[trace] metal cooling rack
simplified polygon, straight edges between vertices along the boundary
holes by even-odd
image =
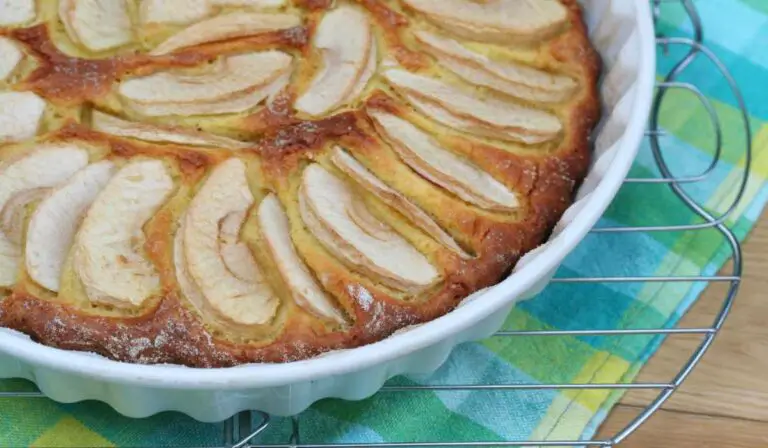
[[[646,137],[659,171],[659,176],[647,178],[627,178],[626,184],[667,185],[679,200],[682,207],[686,207],[701,219],[699,223],[632,227],[607,227],[593,229],[593,234],[651,232],[696,232],[714,229],[720,233],[730,249],[732,257],[730,275],[697,276],[640,276],[575,278],[557,277],[552,282],[564,284],[653,283],[679,282],[684,283],[723,283],[728,286],[720,309],[710,327],[695,328],[593,329],[558,331],[499,331],[493,338],[528,337],[591,336],[614,337],[647,335],[663,337],[694,335],[700,338],[699,344],[688,360],[681,360],[681,368],[673,380],[656,383],[520,384],[461,384],[433,386],[385,386],[380,393],[413,393],[426,390],[453,391],[502,391],[509,393],[537,390],[650,390],[659,392],[648,406],[619,432],[609,439],[599,440],[529,440],[456,442],[380,443],[376,444],[354,443],[336,444],[304,443],[299,439],[301,416],[292,418],[292,436],[282,444],[258,444],[257,439],[273,427],[269,415],[258,412],[243,412],[224,422],[221,448],[250,448],[263,447],[286,448],[337,448],[360,447],[388,448],[443,447],[567,446],[616,447],[651,417],[682,384],[700,361],[721,329],[732,307],[740,283],[742,271],[741,245],[725,221],[733,213],[745,192],[752,158],[751,132],[746,105],[739,89],[728,69],[713,52],[703,45],[704,26],[692,0],[651,0],[654,8],[654,19],[658,19],[662,3],[679,3],[685,11],[691,23],[692,34],[691,38],[656,36],[660,51],[667,52],[670,47],[684,47],[689,51],[658,84]],[[678,80],[686,68],[699,58],[704,58],[727,83],[737,101],[743,119],[746,144],[743,149],[744,173],[734,193],[732,202],[723,214],[716,216],[708,211],[685,190],[685,186],[706,180],[715,170],[723,154],[723,132],[715,109],[698,87]],[[675,176],[665,160],[661,141],[665,135],[659,124],[660,112],[668,93],[674,90],[684,90],[696,96],[710,119],[714,132],[714,149],[712,161],[705,170],[695,175]],[[43,397],[37,392],[0,392],[0,397]]]

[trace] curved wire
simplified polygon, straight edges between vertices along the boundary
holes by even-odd
[[[733,201],[721,216],[716,217],[699,204],[677,183],[671,183],[670,187],[675,195],[701,217],[716,228],[725,238],[733,253],[733,262],[732,275],[738,279],[742,273],[742,253],[738,240],[730,229],[725,224],[726,219],[733,213],[743,197],[748,184],[752,155],[752,132],[746,105],[742,93],[727,67],[707,48],[702,45],[703,35],[701,21],[695,8],[690,0],[683,0],[684,5],[689,14],[697,32],[694,39],[678,38],[660,38],[666,45],[688,45],[692,47],[691,52],[673,68],[664,81],[673,82],[695,59],[699,53],[705,54],[722,73],[737,100],[744,122],[744,130],[747,142],[744,173]],[[733,279],[724,302],[713,323],[714,332],[706,334],[700,345],[673,380],[674,387],[663,390],[652,403],[611,440],[615,444],[621,443],[644,423],[669,399],[695,368],[710,347],[730,312],[740,284],[739,280]],[[650,137],[651,147],[654,157],[663,176],[670,176],[671,172],[660,148],[658,137],[652,133]],[[668,89],[661,88],[655,99],[651,117],[651,131],[659,130],[659,115],[661,104]]]
[[[269,426],[271,422],[271,418],[269,414],[259,411],[253,411],[260,415],[262,419],[261,423],[257,427],[252,433],[241,440],[236,444],[231,447],[234,448],[251,448],[250,442],[254,440],[257,436],[264,432]]]

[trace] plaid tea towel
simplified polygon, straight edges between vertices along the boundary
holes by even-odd
[[[414,393],[386,392],[361,402],[323,401],[299,417],[301,441],[309,443],[420,442],[589,439],[621,395],[602,390],[558,391],[495,391],[426,391]],[[394,385],[511,383],[630,382],[662,342],[650,336],[616,337],[493,338],[459,347],[444,367],[431,377],[396,378]],[[142,420],[127,420],[100,403],[61,405],[42,398],[0,398],[0,447],[120,446],[135,447],[222,446],[224,425],[201,424],[178,414],[168,413]],[[727,222],[742,240],[759,217],[768,196],[768,91],[764,82],[768,79],[768,3],[764,0],[696,0],[696,5],[706,26],[706,42],[733,72],[747,99],[755,135],[752,171],[744,200]],[[704,284],[612,283],[608,284],[553,284],[537,298],[519,305],[508,318],[506,329],[575,329],[672,327],[702,291]],[[691,232],[658,232],[590,235],[563,265],[558,276],[576,277],[630,275],[713,275],[730,254],[720,234],[714,230]],[[722,160],[705,181],[690,185],[686,190],[713,213],[723,213],[730,203],[743,172],[745,139],[737,105],[725,81],[704,58],[698,59],[679,80],[696,84],[713,104],[723,126],[725,147]],[[706,168],[714,151],[713,132],[704,109],[693,94],[671,90],[663,106],[661,123],[667,134],[661,141],[670,168],[678,175],[695,174]],[[674,196],[666,185],[626,184],[599,226],[685,224],[700,222]],[[666,36],[690,36],[693,29],[682,7],[674,2],[665,2],[657,27]],[[289,443],[293,421],[279,418],[254,443],[261,445]],[[659,176],[648,145],[642,149],[630,177]],[[688,49],[673,46],[659,55],[659,77],[663,77]],[[0,380],[0,390],[34,390],[28,383]]]

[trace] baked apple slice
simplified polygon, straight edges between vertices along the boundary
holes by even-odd
[[[252,8],[273,8],[284,6],[287,0],[143,0],[140,5],[139,14],[142,24],[165,24],[180,25],[189,24],[205,18],[215,12],[215,6],[242,6]]]
[[[139,19],[142,24],[156,24],[183,25],[192,23],[207,17],[211,12],[210,0],[141,0],[139,8]]]
[[[64,182],[87,165],[89,156],[87,150],[71,145],[42,147],[22,157],[4,162],[0,166],[0,212],[3,224],[0,228],[0,286],[7,287],[15,283],[20,265],[22,250],[21,239],[27,206],[30,202],[40,198],[41,193]]]
[[[97,111],[93,111],[92,118],[92,128],[97,131],[116,136],[132,138],[151,142],[168,143],[175,143],[183,145],[200,146],[235,150],[249,147],[251,144],[221,136],[183,128],[153,125],[145,123],[128,121]]]
[[[353,157],[337,145],[332,152],[332,160],[337,168],[352,178],[360,185],[383,202],[406,217],[415,225],[438,242],[461,257],[466,258],[471,258],[430,216],[400,193],[387,185]]]
[[[288,0],[210,0],[210,3],[215,6],[237,6],[253,8],[275,8],[285,6],[288,2]]]
[[[45,101],[33,92],[0,92],[0,143],[16,142],[28,139],[34,137],[37,133],[45,111],[46,105]]]
[[[519,208],[519,202],[515,193],[480,168],[443,148],[430,136],[412,124],[396,116],[384,112],[370,111],[370,115],[374,120],[381,135],[388,141],[404,162],[425,178],[451,192],[466,202],[488,210],[506,212]]]
[[[0,37],[0,82],[4,81],[10,77],[23,58],[23,53],[15,43],[10,39],[4,37]]]
[[[221,318],[239,325],[266,325],[275,315],[280,302],[264,279],[249,248],[238,236],[255,199],[248,186],[245,163],[238,159],[229,159],[215,168],[192,201],[186,215],[183,227],[184,256],[189,276],[200,291],[205,301],[204,309],[211,309]]]
[[[341,5],[325,15],[319,23],[313,42],[313,47],[321,56],[321,67],[314,76],[308,88],[296,101],[295,108],[299,111],[312,116],[322,115],[352,100],[353,94],[363,91],[368,81],[375,71],[376,55],[372,49],[375,43],[369,18],[359,8],[348,5]]]
[[[75,239],[74,266],[91,302],[123,308],[139,308],[160,286],[159,274],[153,264],[143,255],[143,246],[146,239],[142,228],[154,215],[174,190],[174,182],[165,163],[159,160],[137,160],[131,162],[118,171],[107,184],[90,207]]]
[[[292,28],[301,25],[301,17],[291,14],[239,12],[233,12],[202,21],[188,27],[167,39],[150,52],[151,55],[161,55],[170,53],[179,49],[207,43],[243,37]]]
[[[258,210],[258,216],[261,230],[272,257],[285,283],[290,290],[295,303],[307,311],[321,318],[332,320],[339,323],[344,323],[344,318],[334,305],[332,301],[320,286],[296,251],[291,236],[289,220],[279,200],[274,194],[270,194],[261,203]]]
[[[184,237],[186,229],[186,215],[183,215],[179,221],[178,227],[174,239],[174,250],[173,250],[175,274],[182,295],[202,314],[205,309],[205,298],[189,272],[188,264],[185,253]]]
[[[476,121],[454,114],[444,108],[440,105],[411,94],[404,94],[405,98],[414,108],[433,120],[451,128],[457,130],[483,137],[504,141],[515,142],[521,142],[532,145],[542,143],[552,139],[547,136],[517,133],[511,130],[504,130],[487,126],[480,124]]]
[[[162,72],[143,77],[127,80],[118,87],[118,92],[127,106],[141,114],[149,116],[180,115],[184,116],[243,112],[256,106],[266,98],[280,90],[289,80],[292,58],[289,54],[278,51],[265,51],[232,56],[222,59],[210,66],[206,72],[192,74],[181,71]]]
[[[126,0],[59,0],[59,17],[64,25],[68,35],[73,42],[80,44],[92,51],[98,52],[126,45],[134,39],[131,20]]]
[[[385,74],[386,79],[423,113],[431,118],[448,126],[455,127],[465,132],[513,141],[540,142],[556,138],[562,130],[562,125],[557,117],[547,112],[518,105],[499,98],[491,97],[480,98],[439,80],[402,70],[388,70]]]
[[[71,248],[81,220],[99,193],[103,190],[114,173],[115,167],[111,161],[103,161],[88,166],[77,173],[66,183],[53,191],[42,200],[31,217],[26,237],[25,256],[26,269],[31,279],[48,290],[58,292],[60,288],[61,275],[63,266]]]
[[[254,258],[247,244],[240,239],[240,232],[247,218],[247,211],[239,211],[230,213],[221,221],[219,229],[219,251],[226,267],[234,276],[243,281],[254,284],[264,283],[263,277],[261,271]]]
[[[468,82],[480,86],[490,88],[509,95],[527,100],[539,102],[559,102],[568,99],[575,91],[577,84],[572,78],[566,76],[554,74],[511,61],[495,61],[486,56],[470,50],[457,41],[437,34],[422,30],[413,33],[425,50],[432,54],[442,66],[454,73]]]
[[[10,26],[23,24],[34,20],[36,16],[36,0],[0,0],[0,26]]]
[[[438,281],[439,273],[423,254],[419,252],[408,242],[387,225],[378,219],[369,211],[361,198],[355,195],[349,186],[316,163],[304,169],[299,195],[300,212],[302,219],[309,230],[326,249],[355,269],[395,289],[406,291],[416,291],[429,287]]]
[[[134,109],[147,116],[160,116],[177,115],[182,116],[205,115],[216,115],[245,112],[255,107],[265,101],[270,102],[289,84],[290,72],[286,72],[266,86],[249,89],[243,94],[238,94],[229,99],[225,99],[220,101],[188,103],[158,103],[147,106],[134,106]]]
[[[507,44],[511,41],[526,42],[533,42],[548,38],[565,26],[568,18],[568,10],[557,0],[490,0],[486,1],[468,0],[402,0],[407,6],[425,15],[430,21],[454,34],[482,42],[494,42]]]
[[[4,233],[8,240],[21,247],[23,241],[24,229],[28,215],[28,207],[32,204],[44,198],[49,192],[49,188],[33,188],[22,192],[16,195],[7,202],[0,213],[0,230]]]
[[[371,37],[374,41],[372,43],[367,62],[363,71],[357,82],[347,97],[343,100],[343,104],[347,104],[351,103],[361,96],[375,74],[378,67],[378,52],[376,43],[375,43],[375,37]]]

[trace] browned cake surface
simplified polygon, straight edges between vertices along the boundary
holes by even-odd
[[[35,138],[20,142],[0,142],[0,160],[13,160],[37,145],[58,141],[87,146],[91,163],[107,159],[119,166],[143,158],[163,161],[172,175],[175,189],[142,228],[145,238],[140,251],[157,271],[160,287],[137,306],[117,306],[89,300],[71,265],[64,268],[61,289],[57,294],[38,285],[23,268],[0,302],[0,325],[26,333],[40,343],[60,348],[93,352],[118,360],[137,363],[171,363],[199,367],[221,367],[253,362],[283,362],[308,358],[330,350],[355,347],[381,340],[404,326],[427,322],[452,310],[471,293],[501,281],[521,256],[541,243],[568,206],[590,163],[589,135],[599,115],[597,84],[601,62],[589,42],[576,0],[560,0],[568,9],[567,23],[534,42],[489,45],[511,48],[510,54],[536,68],[570,77],[578,86],[565,101],[542,103],[509,98],[510,102],[536,107],[554,114],[563,125],[556,137],[540,143],[503,142],[448,128],[424,117],[377,74],[358,98],[314,119],[295,111],[294,104],[316,70],[316,50],[311,46],[318,26],[332,1],[294,0],[290,10],[301,14],[302,26],[194,46],[156,57],[130,48],[96,56],[66,54],[57,45],[63,31],[54,19],[28,27],[0,28],[0,33],[16,42],[33,62],[9,89],[35,92],[47,102],[46,119]],[[252,253],[277,304],[274,315],[259,325],[237,325],[196,306],[181,292],[174,263],[174,238],[186,209],[214,168],[235,157],[245,161],[253,200],[240,236]],[[292,81],[269,103],[238,114],[173,120],[160,117],[145,120],[122,107],[114,92],[118,82],[179,67],[193,67],[221,56],[276,49],[294,56]],[[398,289],[367,272],[356,269],[318,240],[302,220],[298,197],[303,170],[314,163],[324,167],[363,198],[371,212],[422,254],[437,271],[439,279],[418,291]],[[493,210],[470,203],[430,181],[404,162],[370,114],[382,112],[403,118],[431,134],[441,147],[469,162],[515,193],[519,205],[513,210]],[[268,250],[255,213],[261,200],[275,193],[289,219],[291,239],[300,258],[343,318],[342,322],[322,318],[297,302]],[[358,0],[354,3],[371,18],[380,58],[394,58],[403,70],[431,75],[438,70],[436,62],[411,35],[415,27],[441,32],[417,12],[395,0]],[[186,127],[251,143],[239,151],[150,142],[93,131],[90,120],[95,110],[131,120]],[[463,257],[438,242],[334,167],[329,154],[337,144],[377,177],[425,212],[471,257]]]

